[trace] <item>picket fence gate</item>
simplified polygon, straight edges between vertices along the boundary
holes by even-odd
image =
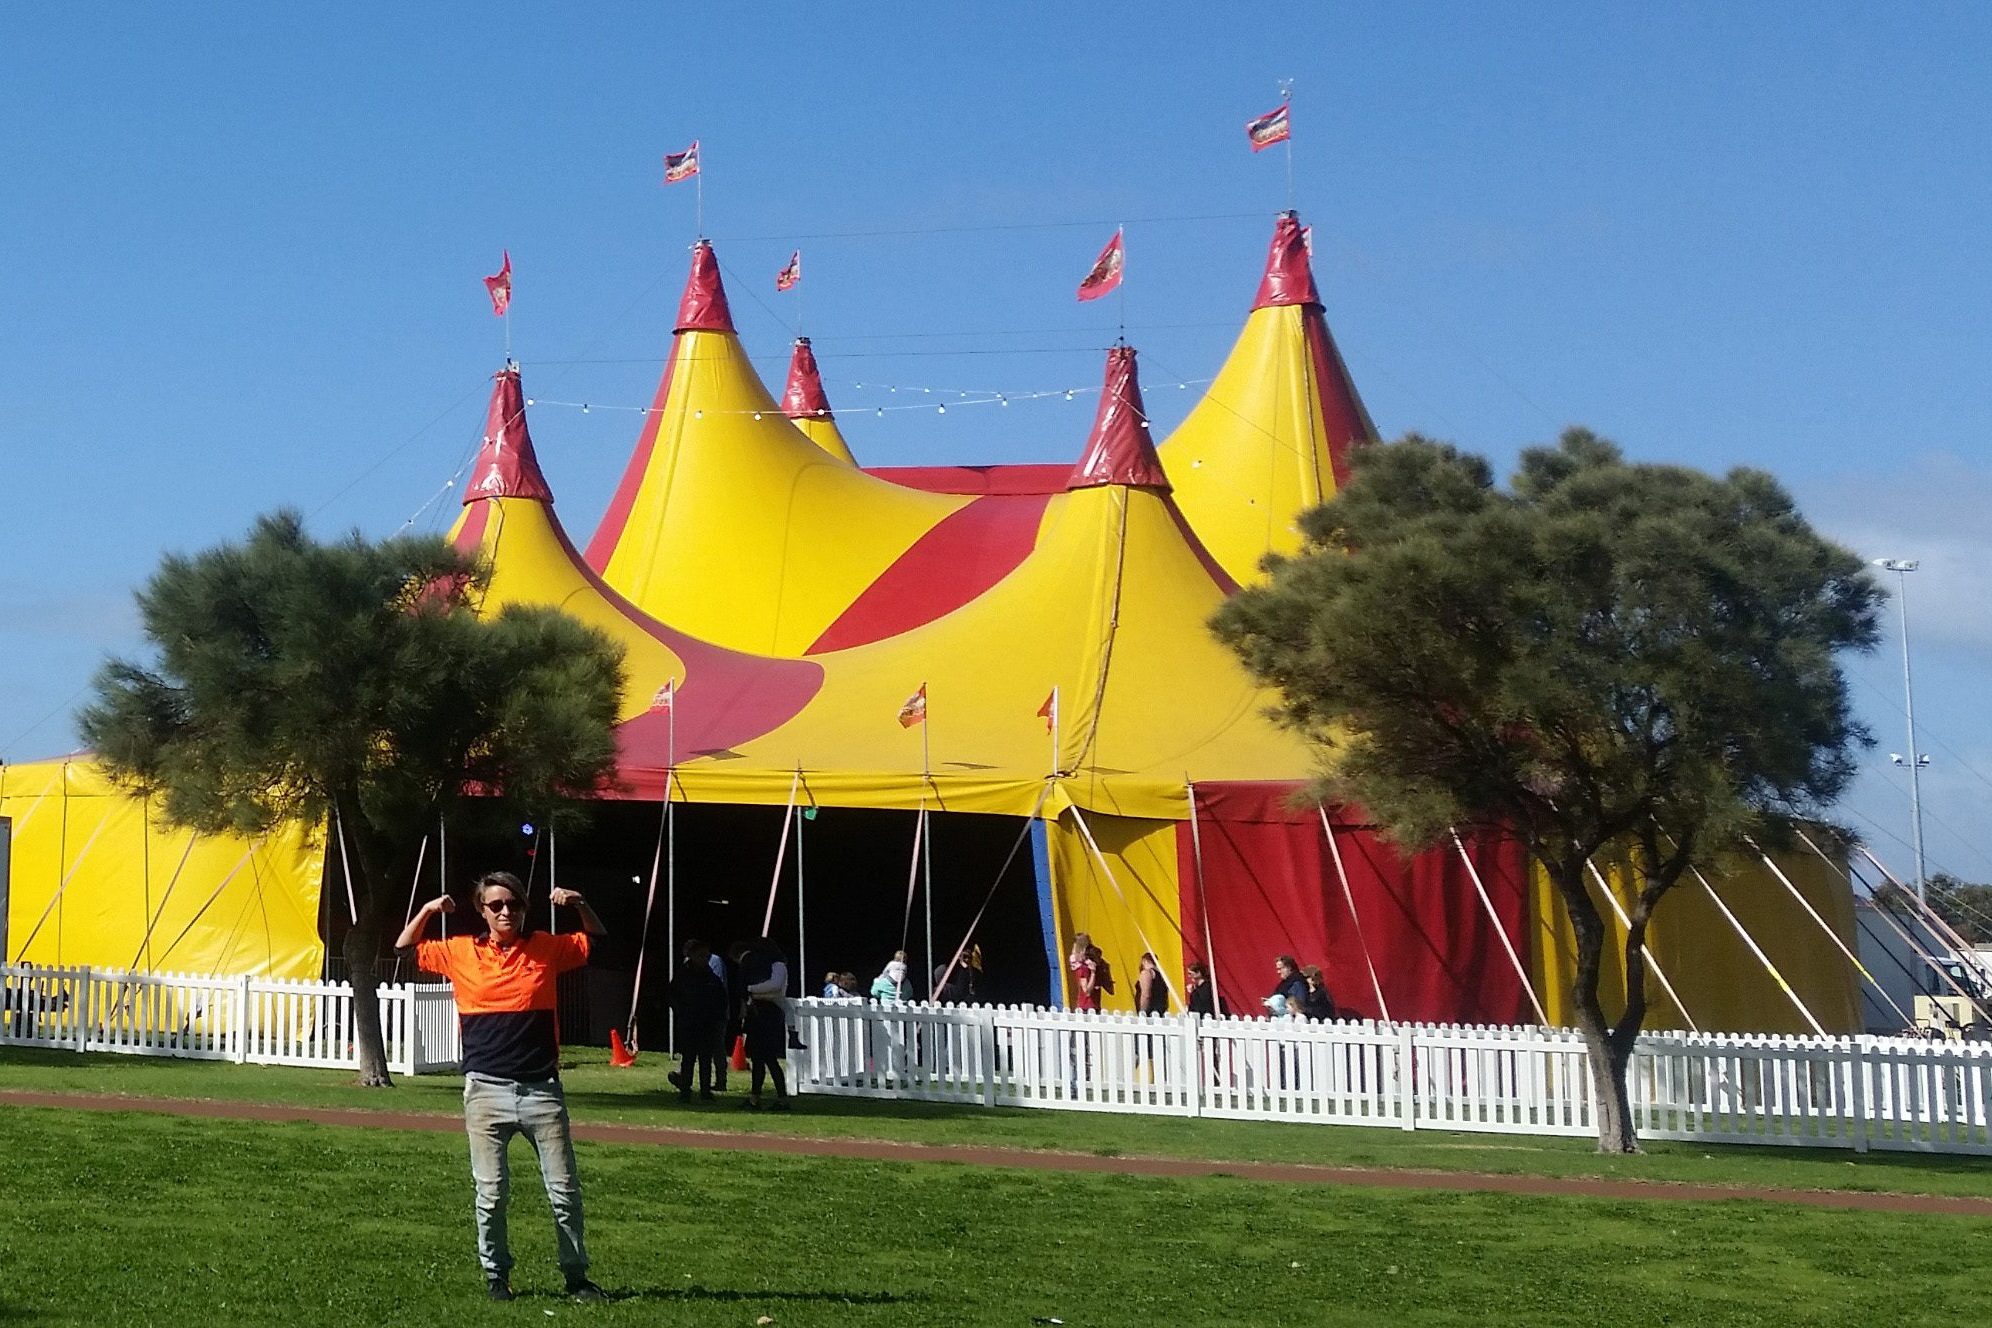
[[[0,968],[0,1045],[191,1058],[322,1068],[356,1068],[353,990],[348,983],[237,976],[210,976],[16,964]],[[390,1071],[413,1074],[453,1068],[459,1060],[458,1025],[451,989],[447,984],[379,986],[380,1018]]]
[[[940,1006],[809,999],[794,1003],[805,1050],[791,1052],[791,1073],[800,1092],[968,1104],[1538,1135],[1595,1135],[1589,1055],[1574,1029],[1344,1021],[1321,1023],[1227,1017],[1076,1012],[1027,1007]],[[1905,1039],[1665,1032],[1640,1037],[1628,1072],[1637,1130],[1644,1139],[1992,1154],[1992,1046]]]

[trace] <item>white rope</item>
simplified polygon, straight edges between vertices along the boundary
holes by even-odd
[[[426,833],[418,849],[418,857],[411,880],[411,886],[407,906],[404,917],[404,929],[412,918],[423,867],[425,863],[429,837]]]
[[[1456,828],[1449,828],[1450,835],[1504,951],[1521,982],[1540,1023],[1547,1027],[1550,1021],[1529,977],[1510,940],[1500,917],[1473,861],[1467,852]]]
[[[1701,1032],[1679,995],[1664,973],[1657,959],[1642,940],[1640,951],[1651,971],[1692,1031]],[[1630,934],[1631,926],[1630,919],[1607,880],[1593,860],[1587,859],[1586,865],[1621,926]]]
[[[1860,848],[1864,856],[1898,888],[1904,900],[1934,933],[1959,953],[1970,953],[1974,947],[1962,936],[1918,893],[1892,876],[1866,846]]]
[[[639,940],[630,1007],[626,1025],[633,1043],[637,1022],[637,1014],[651,924],[662,862],[666,830],[671,811],[670,793],[673,774],[668,771],[660,820]],[[667,956],[667,963],[675,966],[676,956]]]
[[[1138,914],[1132,907],[1078,807],[1074,804],[1071,809],[1083,837],[1111,887],[1121,902],[1130,922],[1134,926],[1146,952],[1152,955],[1156,954],[1156,948],[1147,936],[1140,923]],[[1176,994],[1171,990],[1168,994],[1172,1005]]]
[[[1963,998],[1986,1019],[1992,1020],[1992,1013],[1966,988],[1951,975],[1937,956],[1918,941],[1913,934],[1901,926],[1888,908],[1877,904],[1874,911],[1911,949],[1914,953],[1950,987],[1955,994]],[[1862,854],[1891,884],[1895,885],[1901,897],[1910,899],[1914,894],[1896,878],[1862,845]]]
[[[1746,837],[1746,841],[1775,876],[1859,973],[1882,997],[1894,1011],[1905,1027],[1914,1024],[1914,1019],[1897,1004],[1889,993],[1821,915],[1774,860],[1754,841]]]
[[[765,914],[760,936],[767,937],[770,933],[775,902],[796,810],[796,800],[801,776],[799,767],[792,779]]]
[[[1212,1004],[1213,1011],[1221,1010],[1221,989],[1218,982],[1211,914],[1206,890],[1196,790],[1193,782],[1185,778],[1189,799],[1190,823],[1198,899],[1202,917],[1205,945],[1205,959],[1208,966],[1213,999]],[[1184,986],[1187,991],[1187,973]]]
[[[1753,954],[1763,966],[1779,987],[1788,997],[1817,1035],[1822,1037],[1829,1036],[1821,1023],[1817,1020],[1798,994],[1721,898],[1712,885],[1697,866],[1692,871],[1709,896]]]
[[[338,844],[342,871],[349,907],[349,925],[357,925],[357,912],[356,897],[353,886],[341,811],[335,798],[334,806],[335,816],[335,828]]]
[[[1339,881],[1365,962],[1381,1017],[1386,1022],[1392,1022],[1371,952],[1361,924],[1350,882],[1333,828],[1322,804],[1317,803],[1317,809]]]
[[[186,846],[157,908],[150,918],[136,950],[130,967],[135,970],[139,968],[141,959],[145,954],[153,933],[163,915],[199,837],[199,832],[191,830]]]
[[[266,839],[260,836],[249,847],[231,870],[215,888],[174,939],[159,956],[158,963],[163,964],[166,960],[245,866],[250,863],[255,853],[261,849]]]
[[[918,813],[912,855],[909,866],[908,883],[902,929],[902,938],[899,949],[903,951],[906,947],[910,936],[910,925],[911,913],[918,885],[922,852],[922,845],[927,815],[923,794],[923,801]]]

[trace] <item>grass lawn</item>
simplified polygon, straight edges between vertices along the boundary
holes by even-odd
[[[1264,1185],[1228,1179],[1164,1180],[581,1144],[595,1276],[620,1299],[597,1307],[559,1299],[550,1222],[525,1148],[516,1146],[513,1226],[518,1303],[487,1304],[471,1251],[470,1185],[462,1140],[448,1135],[20,1108],[7,1110],[0,1174],[0,1324],[421,1324],[576,1322],[751,1326],[764,1314],[778,1325],[1230,1325],[1538,1325],[1970,1323],[1983,1319],[1980,1259],[1992,1227],[1986,1219],[1825,1211],[1753,1202],[1663,1203]]]
[[[569,1048],[563,1075],[576,1120],[819,1136],[853,1136],[938,1144],[977,1144],[1115,1155],[1177,1156],[1233,1161],[1272,1161],[1560,1176],[1585,1176],[1992,1197],[1992,1168],[1981,1158],[1654,1142],[1641,1158],[1600,1158],[1586,1140],[1257,1122],[1201,1120],[1026,1109],[990,1109],[817,1096],[806,1098],[793,1116],[771,1117],[740,1112],[731,1098],[715,1106],[680,1105],[664,1080],[666,1062],[647,1052],[633,1069],[611,1069],[603,1051]],[[361,1090],[346,1072],[0,1048],[0,1088],[250,1101],[460,1115],[461,1080],[453,1075],[402,1078],[392,1090]]]

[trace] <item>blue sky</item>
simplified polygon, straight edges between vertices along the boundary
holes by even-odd
[[[1992,501],[1992,263],[1984,237],[1992,200],[1992,11],[1961,5],[1311,5],[1258,13],[1191,4],[1134,9],[757,6],[750,21],[724,8],[361,5],[6,8],[0,22],[0,494],[0,759],[25,760],[72,746],[71,713],[101,657],[137,645],[130,592],[162,554],[237,536],[258,511],[293,503],[325,533],[447,521],[455,499],[430,504],[474,444],[501,337],[477,281],[509,246],[517,274],[514,353],[542,403],[533,430],[570,529],[591,531],[633,441],[661,362],[694,222],[691,186],[659,188],[659,154],[704,140],[705,209],[749,350],[778,378],[799,302],[771,285],[790,248],[805,251],[804,320],[849,437],[864,462],[1055,460],[1077,454],[1118,307],[1075,303],[1071,290],[1116,221],[1128,222],[1127,322],[1159,425],[1171,427],[1221,360],[1246,311],[1285,184],[1280,153],[1247,151],[1241,126],[1295,79],[1295,180],[1331,322],[1380,430],[1431,432],[1506,462],[1568,423],[1590,424],[1640,458],[1777,472],[1820,526],[1865,554],[1922,558],[1910,599],[1932,865],[1992,880],[1992,721],[1981,702],[1992,641],[1986,582]],[[1900,662],[1895,638],[1850,666],[1855,697],[1881,740],[1846,814],[1906,871],[1907,788],[1886,757],[1903,747]],[[1080,392],[1012,406],[867,414],[913,398],[882,387]]]

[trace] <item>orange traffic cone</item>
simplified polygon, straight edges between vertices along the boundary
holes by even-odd
[[[619,1029],[611,1029],[610,1044],[611,1048],[610,1065],[617,1068],[628,1068],[636,1065],[637,1055],[626,1044]]]
[[[733,1071],[745,1071],[748,1067],[748,1063],[743,1036],[737,1037],[731,1055],[730,1064]]]

